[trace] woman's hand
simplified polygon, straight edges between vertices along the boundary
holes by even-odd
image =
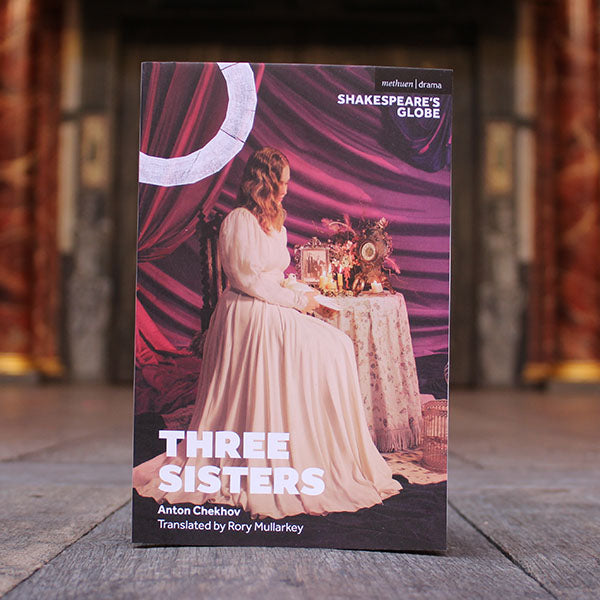
[[[303,308],[303,312],[307,313],[316,310],[320,305],[314,298],[320,293],[315,290],[305,293],[305,297],[307,298],[307,305]]]

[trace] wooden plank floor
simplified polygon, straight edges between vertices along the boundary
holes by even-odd
[[[455,392],[451,404],[449,550],[446,555],[273,548],[133,548],[129,542],[131,425],[131,392],[125,388],[48,386],[44,387],[4,387],[0,392],[0,500],[2,504],[2,527],[0,531],[0,592],[6,599],[123,598],[290,598],[503,598],[550,598],[587,599],[600,598],[600,471],[599,460],[600,397],[589,395],[548,395],[517,391]]]

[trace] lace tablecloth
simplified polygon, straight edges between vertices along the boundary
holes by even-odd
[[[369,430],[378,449],[382,452],[389,452],[416,447],[420,441],[422,422],[420,395],[407,311],[404,297],[400,293],[379,295],[364,295],[357,297],[337,297],[343,309],[327,321],[345,332],[354,341],[360,384]]]

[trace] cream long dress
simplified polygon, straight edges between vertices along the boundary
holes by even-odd
[[[179,443],[177,457],[158,456],[134,468],[134,486],[140,495],[154,498],[158,502],[202,504],[212,502],[240,507],[255,517],[279,518],[300,514],[323,515],[331,512],[354,511],[377,504],[402,489],[372,441],[365,421],[352,340],[341,331],[315,318],[298,312],[306,303],[305,296],[282,286],[283,273],[290,263],[285,229],[266,234],[250,211],[240,207],[232,211],[223,222],[219,238],[219,252],[230,286],[220,298],[212,317],[205,344],[196,405],[189,428],[200,432],[234,431],[242,438],[244,432],[289,432],[289,459],[185,458],[185,443]],[[229,492],[229,476],[221,476],[222,486],[218,493],[176,491],[166,493],[160,490],[159,468],[166,464],[200,467],[205,466],[291,467],[300,474],[307,468],[323,469],[324,492],[318,495],[296,494],[249,494],[248,477],[242,477],[240,493]]]

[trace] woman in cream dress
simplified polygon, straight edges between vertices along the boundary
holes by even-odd
[[[401,489],[371,439],[364,416],[352,341],[338,329],[304,313],[316,309],[315,292],[299,292],[283,287],[284,271],[290,264],[282,203],[290,176],[289,162],[279,150],[264,148],[253,154],[247,163],[238,198],[242,206],[233,210],[223,222],[219,237],[219,254],[230,285],[220,298],[212,317],[205,343],[196,406],[188,430],[197,431],[198,440],[203,432],[236,432],[242,440],[244,432],[285,432],[290,435],[286,448],[290,458],[186,458],[186,442],[178,444],[176,457],[161,455],[134,468],[134,486],[140,495],[152,497],[158,502],[203,504],[210,502],[240,507],[255,517],[279,518],[300,514],[323,515],[332,512],[353,511],[378,504]],[[249,493],[249,477],[241,476],[239,490],[229,488],[230,478],[221,475],[222,487],[218,492],[190,491],[161,491],[159,469],[165,465],[192,466],[195,472],[205,465],[268,468],[287,467],[301,474],[307,469],[321,469],[324,488],[321,494],[298,481],[298,493]]]

